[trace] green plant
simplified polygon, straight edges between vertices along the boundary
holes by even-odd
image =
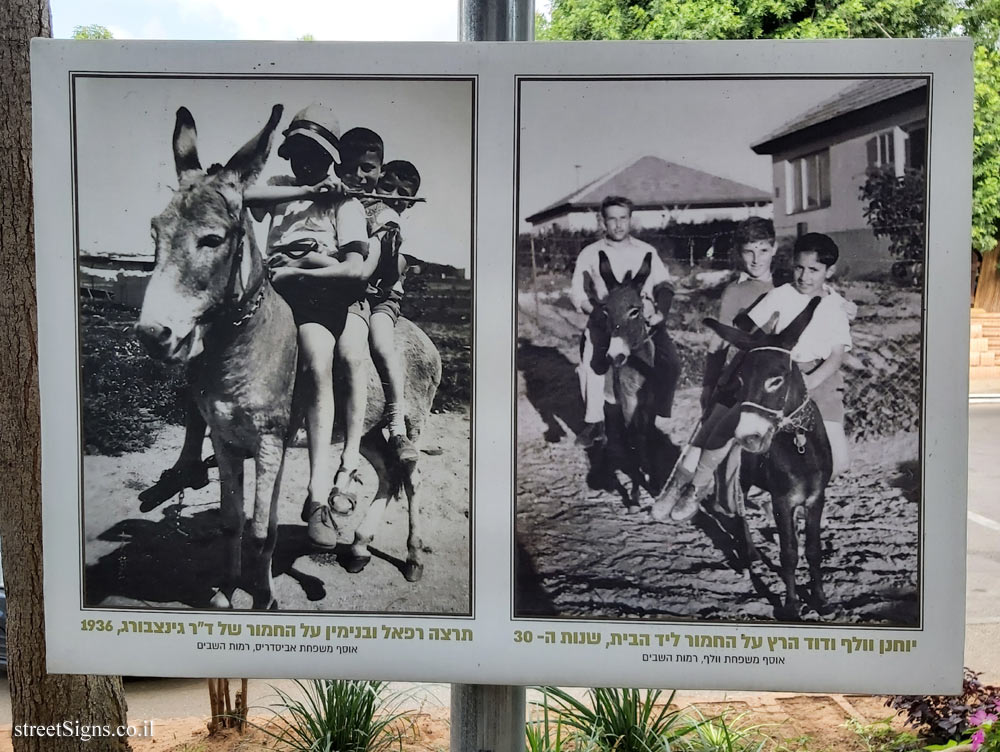
[[[648,690],[609,688],[593,688],[587,690],[587,700],[580,700],[558,687],[544,687],[542,692],[558,723],[577,732],[577,737],[589,746],[581,747],[599,752],[670,752],[675,742],[693,729],[677,709],[669,709],[675,693],[670,693],[664,702],[660,700],[663,694],[660,690]]]
[[[595,752],[599,752],[592,735],[588,737],[576,729],[568,730],[557,714],[553,714],[548,703],[548,694],[546,693],[542,702],[536,705],[541,711],[541,718],[533,718],[527,722],[525,727],[527,752]]]
[[[964,673],[962,694],[953,696],[896,695],[889,697],[885,704],[898,712],[905,714],[905,723],[924,734],[928,742],[942,744],[965,737],[970,730],[969,718],[978,710],[992,705],[1000,696],[1000,687],[985,685],[979,681],[979,674],[966,668]]]
[[[906,731],[899,731],[891,726],[891,717],[869,724],[865,724],[854,718],[849,718],[844,725],[855,733],[866,752],[909,752],[922,749],[924,745],[916,735]]]
[[[910,260],[921,260],[924,255],[925,200],[926,180],[923,170],[906,169],[902,176],[897,176],[892,167],[869,169],[865,183],[860,187],[860,197],[864,203],[862,213],[876,236],[889,238],[889,252],[899,258]]]
[[[386,682],[343,680],[312,680],[294,682],[304,695],[301,699],[274,687],[278,699],[267,708],[273,715],[272,723],[266,726],[253,724],[285,749],[303,752],[386,752],[393,749],[402,750],[403,741],[413,736],[413,713],[402,709],[403,694],[391,692]]]
[[[695,707],[688,712],[694,715],[694,724],[690,733],[679,742],[675,749],[679,752],[764,752],[771,744],[771,740],[762,734],[763,725],[742,725],[741,722],[747,713],[741,713],[730,719],[724,713],[717,718],[706,719]]]

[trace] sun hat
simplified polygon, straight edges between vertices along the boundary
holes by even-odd
[[[286,139],[278,151],[278,156],[288,158],[286,145],[291,136],[301,136],[311,139],[321,146],[332,158],[336,163],[340,163],[340,155],[338,146],[341,133],[339,122],[332,109],[320,103],[312,103],[301,110],[293,117],[289,126],[282,132]]]

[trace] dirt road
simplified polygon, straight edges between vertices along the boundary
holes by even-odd
[[[747,502],[750,527],[766,561],[743,567],[738,529],[730,519],[701,513],[690,523],[655,523],[645,510],[629,515],[620,494],[588,487],[589,460],[582,449],[574,445],[575,432],[582,427],[582,411],[574,368],[577,358],[573,346],[581,325],[565,307],[529,300],[523,303],[518,358],[516,534],[518,542],[518,614],[573,617],[722,620],[772,620],[786,590],[776,571],[778,562],[777,535],[767,493],[752,493]],[[835,614],[823,618],[824,622],[911,625],[919,623],[919,509],[918,432],[911,430],[893,432],[853,443],[851,468],[828,488],[823,523],[824,585]],[[680,390],[675,398],[673,443],[684,444],[699,415],[697,386]],[[800,544],[798,582],[803,586],[809,579]],[[816,611],[806,611],[804,619],[820,619]],[[641,503],[647,507],[653,501],[645,494]]]
[[[299,611],[460,614],[470,613],[469,417],[463,413],[432,414],[420,446],[435,453],[420,456],[422,482],[419,493],[425,549],[425,573],[419,583],[406,583],[400,568],[406,556],[407,510],[405,503],[390,504],[372,547],[373,560],[363,572],[351,575],[340,565],[341,548],[329,553],[312,551],[299,516],[308,477],[307,449],[290,448],[287,457],[280,505],[278,542],[273,562],[275,593],[281,609]],[[151,449],[118,457],[88,456],[84,459],[86,562],[86,597],[89,605],[153,608],[206,607],[222,563],[219,541],[218,486],[216,471],[210,471],[211,482],[204,489],[187,492],[182,505],[173,500],[146,514],[139,512],[137,494],[174,462],[184,433],[180,427],[164,426]],[[350,541],[366,506],[363,500],[345,524],[345,539]],[[363,462],[362,493],[373,494],[376,487],[375,472]],[[237,590],[236,608],[250,608],[250,596]],[[247,462],[247,488],[252,488],[252,463]]]

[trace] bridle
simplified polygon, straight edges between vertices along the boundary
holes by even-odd
[[[236,289],[245,252],[245,237],[246,231],[241,214],[240,220],[227,231],[225,238],[229,243],[235,245],[222,302],[210,307],[196,319],[201,323],[207,323],[225,318],[229,319],[228,323],[235,327],[241,327],[255,315],[263,300],[266,290],[267,272],[263,273],[253,287],[238,294]]]
[[[806,440],[806,433],[813,428],[816,417],[816,408],[814,403],[807,392],[802,403],[789,413],[746,400],[741,403],[741,408],[749,408],[756,412],[761,413],[763,417],[773,423],[776,431],[782,431],[794,434],[794,442],[799,453],[804,455]],[[788,355],[789,361],[788,365],[790,370],[792,365],[791,350],[775,346],[762,346],[749,349],[748,354],[759,351],[769,350],[782,352]],[[787,402],[788,394],[787,388],[785,398]]]

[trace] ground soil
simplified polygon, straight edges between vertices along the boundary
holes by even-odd
[[[329,553],[312,550],[299,517],[308,479],[307,449],[296,447],[288,449],[280,502],[278,542],[273,561],[274,591],[281,609],[302,610],[457,614],[470,613],[469,416],[464,413],[432,414],[421,440],[420,526],[424,547],[425,576],[417,583],[407,583],[401,572],[407,552],[408,510],[404,502],[389,505],[371,548],[372,560],[364,571],[352,575],[343,568],[348,546],[377,486],[373,469],[363,462],[361,496],[357,511],[342,523],[343,546]],[[179,426],[163,426],[149,449],[116,457],[94,455],[84,457],[86,598],[89,605],[151,608],[206,607],[221,566],[218,511],[219,487],[215,469],[210,472],[211,483],[199,491],[187,491],[181,504],[175,499],[148,513],[139,512],[138,492],[152,483],[176,458],[184,432]],[[250,595],[237,590],[236,608],[250,608]],[[247,487],[252,489],[252,462],[246,463]]]
[[[877,728],[892,712],[884,706],[884,698],[864,696],[790,695],[773,693],[732,695],[732,699],[721,700],[722,693],[715,693],[711,699],[678,696],[678,707],[687,707],[692,701],[703,716],[712,717],[725,713],[732,727],[758,726],[761,734],[773,741],[765,749],[775,752],[864,752],[870,749],[859,734],[847,725],[850,718],[863,726],[873,725]],[[149,739],[132,739],[134,752],[245,752],[276,747],[262,731],[250,728],[243,734],[231,729],[209,735],[205,718],[174,718],[154,721],[155,735]],[[422,707],[414,714],[414,732],[403,745],[404,752],[447,752],[450,748],[450,730],[447,707]],[[0,729],[0,752],[10,752],[10,726]],[[897,731],[904,727],[895,719],[891,727]],[[256,723],[265,724],[268,719],[258,718]]]
[[[583,426],[578,384],[576,343],[584,321],[566,302],[564,293],[522,294],[519,301],[518,344],[516,537],[518,542],[517,614],[566,617],[641,618],[686,618],[748,621],[777,619],[786,591],[777,571],[779,553],[769,494],[753,491],[747,500],[747,521],[763,560],[746,567],[739,521],[719,514],[699,513],[691,523],[654,523],[646,512],[654,498],[643,490],[638,513],[627,513],[623,489],[609,490],[598,473],[599,461],[575,444],[575,435]],[[850,296],[861,303],[852,330],[856,346],[850,358],[873,396],[844,401],[855,416],[867,411],[852,440],[850,469],[828,487],[823,522],[823,582],[834,613],[822,617],[826,623],[916,625],[918,621],[919,493],[918,440],[915,386],[899,376],[899,368],[919,362],[919,354],[906,351],[919,329],[919,293],[896,293],[897,300],[860,285]],[[685,386],[675,396],[671,440],[660,464],[669,467],[700,417],[699,386]],[[708,336],[691,322],[707,305],[686,300],[672,314],[682,352],[704,352]],[[700,379],[697,364],[685,363],[684,385]],[[809,583],[805,556],[800,556],[797,583]],[[805,609],[804,620],[820,620],[818,613]],[[619,471],[616,478],[629,488],[629,480]],[[889,384],[907,387],[890,395]]]

